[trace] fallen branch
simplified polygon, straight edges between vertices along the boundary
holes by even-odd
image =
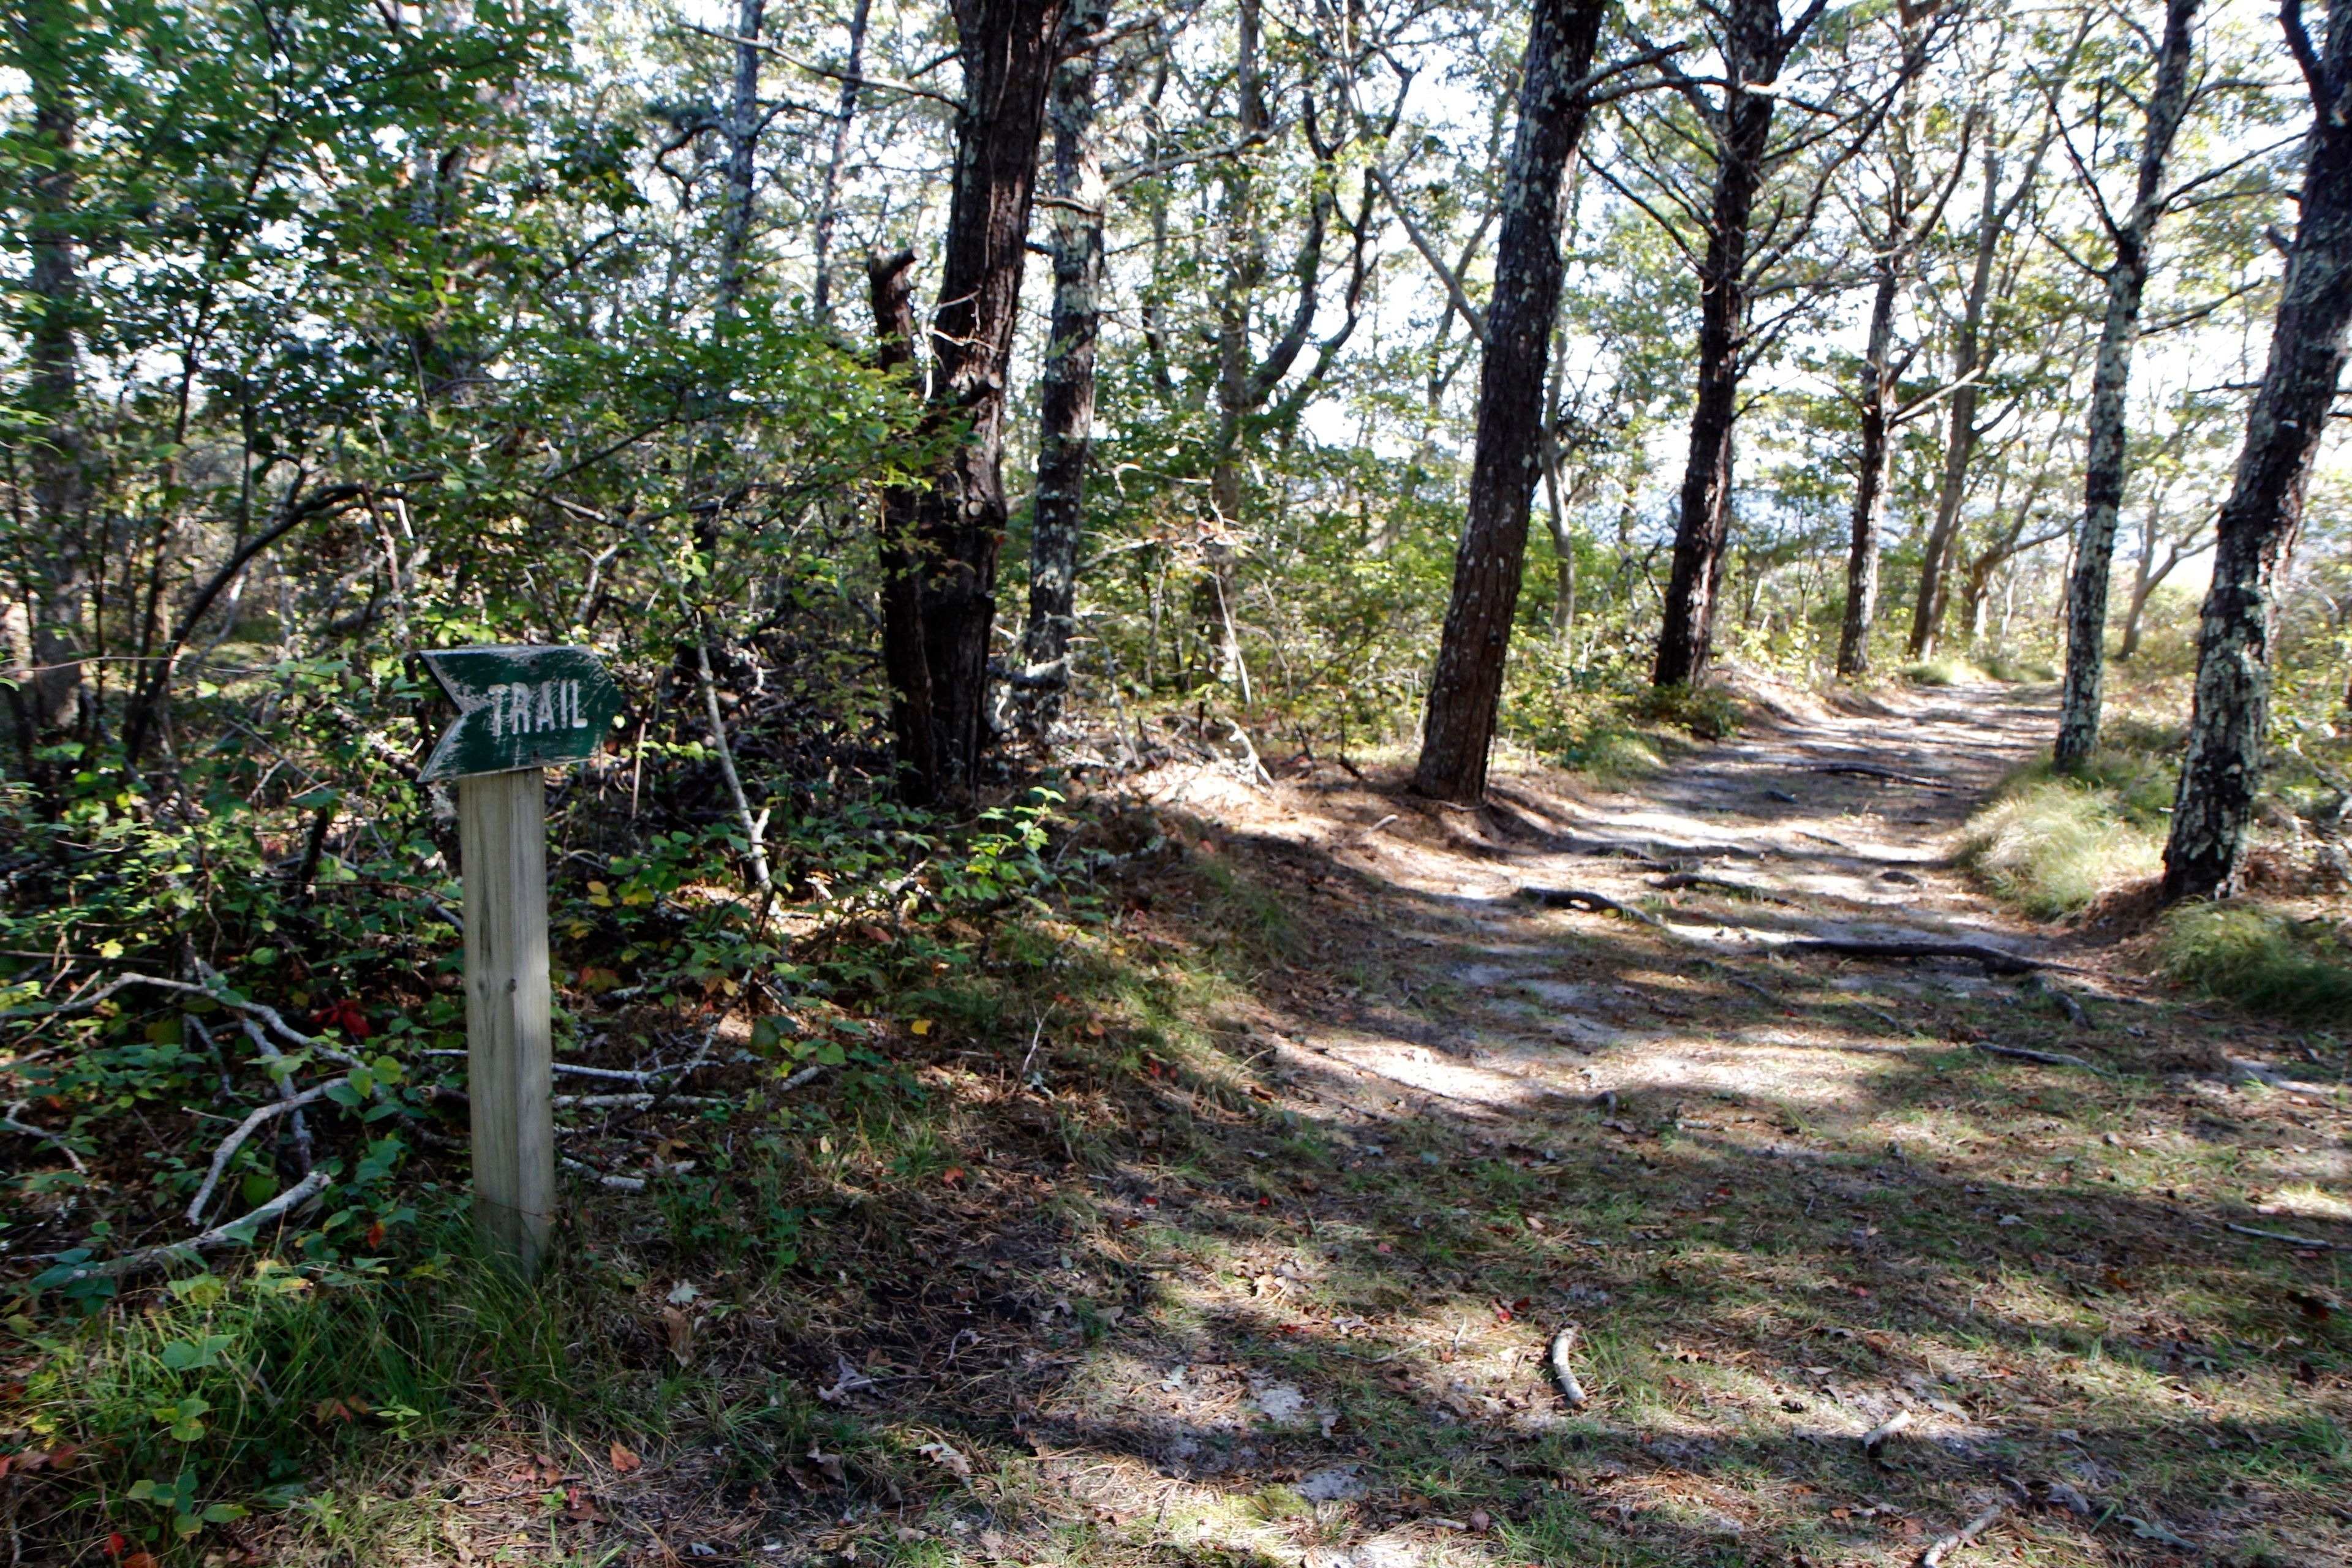
[[[2067,1054],[2048,1052],[1981,1041],[1976,1043],[1978,1048],[1994,1055],[2053,1066],[2067,1066],[2096,1070],[2095,1065],[2086,1059]]]
[[[118,992],[132,985],[146,985],[178,994],[204,998],[259,1020],[287,1043],[350,1067],[362,1065],[357,1058],[293,1028],[275,1008],[208,986],[134,973],[121,975],[88,995],[62,1004],[10,1009],[0,1017],[13,1019],[59,1016],[88,1012]],[[216,972],[206,970],[208,975],[217,979]]]
[[[642,1192],[647,1184],[646,1179],[602,1173],[585,1163],[571,1157],[562,1157],[559,1163],[565,1168],[594,1176],[599,1185],[617,1191]]]
[[[1791,908],[1797,901],[1752,884],[1697,872],[1676,872],[1651,884],[1661,890],[1678,890],[1693,889],[1717,889],[1742,897]]]
[[[1947,782],[1902,773],[1871,764],[1856,763],[1832,763],[1809,766],[1805,771],[1811,773],[1853,775],[1874,778],[1938,791],[1952,792],[1962,787]]]
[[[1577,1377],[1570,1358],[1577,1335],[1577,1329],[1572,1325],[1560,1329],[1552,1341],[1548,1354],[1549,1364],[1570,1408],[1582,1408],[1588,1402],[1588,1395]]]
[[[1906,1430],[1913,1424],[1914,1417],[1911,1410],[1904,1409],[1864,1435],[1861,1444],[1865,1454],[1874,1456],[1887,1440]]]
[[[2225,1228],[2231,1232],[2250,1237],[2277,1241],[2299,1247],[2316,1249],[2352,1250],[2352,1246],[2319,1238],[2304,1237],[2242,1226],[2234,1223],[2225,1222]]]
[[[253,1228],[273,1221],[314,1198],[332,1183],[323,1169],[311,1172],[294,1186],[237,1218],[180,1242],[142,1249],[100,1263],[77,1266],[67,1274],[49,1279],[47,1289],[90,1278],[124,1278],[190,1253],[200,1253],[230,1245],[245,1245],[252,1239]]]
[[[78,1152],[65,1138],[45,1129],[21,1121],[12,1115],[0,1116],[0,1128],[53,1144],[60,1150],[77,1173],[87,1173],[87,1167]]]
[[[1948,1554],[1973,1542],[1993,1526],[2001,1517],[2003,1510],[2000,1505],[1994,1504],[1958,1531],[1938,1539],[1928,1546],[1918,1560],[1919,1568],[1938,1568]]]
[[[1976,942],[1934,939],[1877,940],[1837,938],[1804,938],[1784,943],[1781,951],[1791,952],[1821,952],[1851,957],[1904,959],[1949,958],[1979,963],[1990,973],[2000,974],[2025,974],[2046,969],[2078,973],[2085,972],[2073,966],[2033,958]]]
[[[1611,912],[1622,914],[1662,930],[1665,929],[1663,921],[1644,911],[1603,894],[1587,889],[1528,887],[1521,888],[1522,894],[1544,908],[1575,908],[1597,913]]]
[[[203,1211],[209,1202],[236,1150],[266,1121],[279,1115],[299,1111],[300,1108],[325,1097],[330,1085],[322,1085],[257,1109],[226,1137],[215,1152],[206,1176],[186,1212],[189,1224],[201,1224]]]

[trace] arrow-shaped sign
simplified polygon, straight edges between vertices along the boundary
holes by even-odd
[[[623,707],[621,694],[592,650],[576,647],[497,646],[426,651],[420,656],[432,676],[459,710],[457,721],[443,734],[421,770],[422,782],[581,762],[592,754]]]

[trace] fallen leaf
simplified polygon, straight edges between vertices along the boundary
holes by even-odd
[[[968,1458],[946,1443],[939,1442],[921,1446],[918,1451],[940,1466],[949,1470],[961,1479],[969,1481],[972,1475],[972,1465]]]
[[[673,1358],[682,1366],[691,1364],[695,1328],[693,1319],[679,1307],[665,1306],[660,1312],[665,1324]]]
[[[830,1481],[837,1485],[845,1485],[845,1469],[842,1456],[824,1453],[814,1442],[805,1458],[819,1468]]]
[[[951,1166],[942,1173],[940,1178],[943,1184],[953,1184],[962,1180],[967,1173],[961,1166]]]
[[[642,1468],[643,1461],[638,1454],[615,1440],[610,1446],[610,1457],[612,1467],[616,1473],[625,1474],[635,1471]]]

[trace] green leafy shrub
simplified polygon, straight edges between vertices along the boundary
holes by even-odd
[[[2169,979],[2250,1010],[2298,1020],[2342,1019],[2352,1015],[2352,957],[2336,925],[2326,920],[2298,922],[2273,910],[2247,903],[2216,903],[2179,907],[2167,916],[2158,949],[2158,971]]]

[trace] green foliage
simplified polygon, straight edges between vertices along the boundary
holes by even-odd
[[[593,1380],[581,1363],[574,1306],[560,1279],[542,1290],[522,1289],[465,1252],[427,1250],[338,1264],[290,1263],[265,1256],[245,1269],[182,1277],[146,1300],[143,1311],[41,1321],[19,1313],[5,1331],[25,1372],[16,1414],[37,1451],[71,1454],[56,1482],[132,1539],[188,1538],[252,1510],[286,1509],[303,1496],[329,1457],[350,1454],[382,1436],[407,1443],[432,1440],[488,1388],[575,1418],[594,1405]],[[464,1245],[463,1221],[445,1226],[444,1239]]]
[[[2227,902],[2180,907],[2167,914],[2156,953],[2159,973],[2210,997],[2231,1002],[2252,1011],[2305,1022],[2334,1022],[2352,1015],[2352,947],[2340,922],[2328,919],[2299,920],[2256,903]]]
[[[1900,672],[1906,679],[1921,686],[1940,687],[1979,681],[1987,678],[1987,673],[1966,660],[1951,656],[1941,656],[1904,665]]]

